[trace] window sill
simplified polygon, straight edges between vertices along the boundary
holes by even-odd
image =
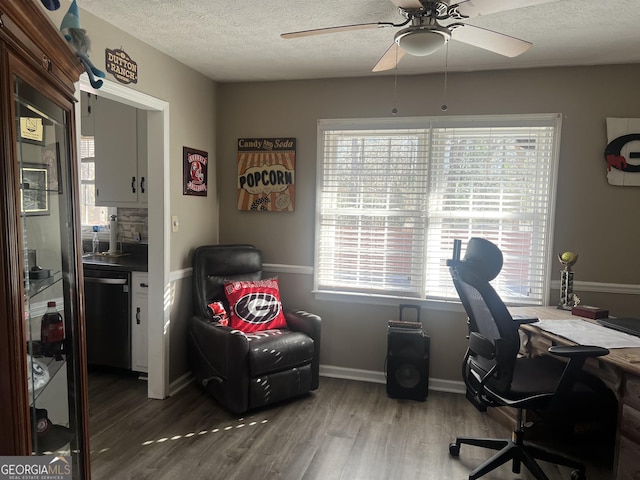
[[[369,295],[349,293],[327,292],[313,291],[316,300],[320,301],[358,303],[369,305],[375,305],[396,307],[400,304],[408,303],[417,305],[432,310],[460,312],[465,312],[459,300],[438,300],[410,297],[387,296],[381,295]]]
[[[313,291],[316,300],[320,301],[335,302],[347,302],[353,304],[358,304],[375,305],[396,307],[400,304],[410,304],[419,305],[424,308],[437,311],[464,312],[464,308],[459,300],[426,299],[422,298],[393,296],[375,295],[368,295],[355,293],[339,292]],[[508,307],[527,306],[539,306],[543,303],[537,302],[522,302],[506,301],[505,303]]]

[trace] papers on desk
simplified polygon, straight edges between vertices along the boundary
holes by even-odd
[[[636,348],[640,347],[640,338],[583,320],[575,319],[565,320],[541,320],[533,325],[546,331],[565,338],[581,345],[593,345],[611,349],[616,348]]]

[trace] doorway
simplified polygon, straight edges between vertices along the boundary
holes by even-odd
[[[85,73],[76,86],[76,95],[78,99],[83,91],[125,104],[147,112],[148,198],[148,228],[150,241],[148,247],[149,304],[148,341],[148,379],[147,394],[149,398],[162,399],[169,395],[169,310],[170,306],[168,301],[170,289],[169,274],[169,214],[170,210],[169,185],[169,103],[105,79],[103,85],[99,90],[93,89]],[[76,131],[80,133],[80,102],[76,102]]]

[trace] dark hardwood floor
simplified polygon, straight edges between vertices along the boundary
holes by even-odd
[[[252,412],[241,418],[231,416],[193,384],[164,401],[146,399],[145,381],[102,373],[91,373],[89,387],[92,479],[97,480],[127,479],[146,480],[210,479],[239,480],[284,479],[291,480],[390,480],[403,479],[463,480],[474,467],[490,456],[486,450],[462,445],[459,458],[450,457],[447,446],[457,435],[499,437],[509,436],[509,431],[487,415],[476,411],[462,395],[431,391],[426,402],[388,399],[384,385],[321,377],[320,389],[308,396],[271,408]],[[521,474],[513,474],[507,464],[483,478],[490,480],[532,479],[524,467]],[[610,465],[588,464],[587,480],[613,480]],[[551,480],[571,478],[569,469],[542,464]]]

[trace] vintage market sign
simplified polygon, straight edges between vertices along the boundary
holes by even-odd
[[[183,147],[183,194],[188,195],[207,196],[207,191],[208,152],[206,152],[187,147]]]
[[[109,49],[105,49],[105,63],[106,71],[112,74],[120,82],[124,84],[137,83],[138,79],[138,66],[124,50],[120,49],[113,50]]]
[[[238,152],[237,156],[238,168],[237,188],[238,192],[238,210],[249,211],[294,211],[295,197],[295,160],[296,138],[240,138],[238,142]]]

